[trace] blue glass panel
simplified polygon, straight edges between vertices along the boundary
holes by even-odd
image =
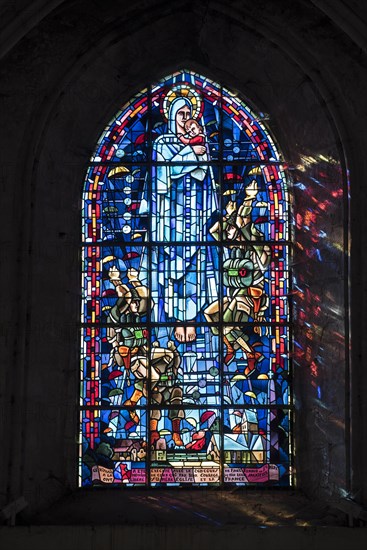
[[[189,71],[179,71],[143,90],[124,106],[103,132],[86,176],[82,209],[82,299],[81,404],[89,410],[82,410],[81,485],[103,484],[171,486],[234,484],[289,484],[288,412],[271,408],[290,404],[289,375],[289,201],[286,175],[282,159],[267,128],[267,113],[257,113],[236,95],[219,84]]]

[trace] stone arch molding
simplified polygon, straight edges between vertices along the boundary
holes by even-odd
[[[78,265],[74,254],[79,240],[78,201],[79,189],[86,163],[100,130],[115,110],[122,97],[128,98],[143,85],[143,75],[151,73],[151,59],[139,56],[134,65],[118,43],[108,49],[108,64],[103,57],[91,60],[77,78],[68,76],[64,94],[55,101],[39,109],[43,117],[39,126],[40,136],[38,141],[37,162],[30,198],[36,206],[29,220],[30,226],[29,237],[34,245],[41,242],[52,248],[57,243],[57,257],[52,260],[56,272],[55,297],[60,305],[60,318],[67,327],[78,318]],[[313,208],[311,195],[317,184],[312,178],[320,180],[318,172],[324,172],[332,183],[332,192],[337,193],[340,180],[338,169],[338,144],[323,107],[304,73],[269,43],[265,44],[266,56],[274,67],[282,69],[283,91],[276,87],[274,75],[265,77],[262,68],[248,62],[223,61],[224,46],[215,50],[212,43],[207,46],[214,59],[208,68],[203,65],[204,54],[198,44],[198,53],[193,52],[192,44],[186,43],[194,70],[224,81],[230,72],[230,85],[253,99],[272,118],[274,131],[296,174],[301,185],[295,188],[296,204],[300,207],[301,219],[297,231],[306,237],[311,234],[302,220],[309,220],[307,212]],[[50,463],[65,486],[75,486],[73,461],[74,443],[69,441],[61,450],[60,441],[64,440],[64,425],[68,434],[73,433],[75,423],[69,411],[73,409],[76,386],[65,371],[65,365],[77,360],[78,351],[76,342],[65,347],[60,344],[61,324],[51,331],[55,312],[42,292],[48,286],[45,268],[47,261],[40,252],[29,258],[29,271],[35,274],[28,282],[29,294],[41,305],[27,304],[33,327],[32,338],[27,337],[25,355],[32,358],[32,376],[42,376],[47,370],[50,346],[59,351],[55,360],[55,378],[47,386],[45,402],[51,406],[49,418],[42,419],[42,426],[51,433],[56,413],[64,419],[47,443]],[[300,349],[309,349],[308,355],[300,358],[301,366],[296,389],[298,402],[304,411],[299,426],[303,435],[296,447],[299,451],[298,480],[310,492],[319,491],[320,479],[315,471],[310,473],[308,465],[317,458],[324,466],[320,469],[333,479],[332,490],[337,492],[338,479],[345,478],[344,468],[345,458],[344,433],[340,432],[330,415],[318,414],[311,406],[318,391],[323,395],[322,384],[312,384],[316,377],[310,374],[321,372],[311,364],[318,355],[319,341],[311,340],[303,323],[300,333],[303,340]],[[344,362],[341,353],[332,350],[331,333],[325,356],[332,357],[333,372],[325,377],[332,380],[336,372],[344,372]],[[31,492],[36,490],[27,479],[41,460],[36,451],[25,465],[25,479],[14,481],[14,488],[20,483]],[[37,473],[42,503],[54,489],[53,482],[48,480],[46,466]],[[172,59],[156,45],[155,56],[169,69],[158,72],[169,73],[179,48],[173,45]],[[332,384],[334,394],[325,393],[331,408],[336,395],[344,402],[342,374]],[[40,344],[44,337],[37,333],[37,326],[44,323],[41,318],[50,320],[49,347],[44,348]],[[331,195],[320,202],[328,201],[335,219],[342,220],[339,197]],[[318,267],[316,250],[310,257],[301,253],[298,266]],[[306,284],[315,280],[319,291],[326,272],[317,270],[317,277],[306,269]],[[24,449],[28,449],[39,422],[29,419],[29,439],[18,443]],[[338,466],[331,473],[327,465],[329,452],[336,453]],[[38,400],[36,388],[27,388],[28,407]],[[331,452],[324,441],[325,427],[331,425],[336,432],[330,432]],[[338,304],[343,302],[337,276],[333,286]],[[40,216],[51,230],[46,238],[39,225]],[[65,264],[70,267],[71,281],[67,285],[63,276]],[[299,299],[308,302],[309,298],[301,285]],[[59,181],[73,183],[64,187],[60,201]],[[56,387],[63,388],[62,404],[55,392]],[[247,30],[235,37],[244,44]],[[305,320],[308,324],[315,311],[307,311]],[[320,212],[321,230],[325,232],[325,219]],[[58,211],[48,208],[49,202],[59,205]],[[343,268],[330,262],[337,274]],[[332,323],[342,326],[342,321],[337,317]],[[58,72],[54,85],[57,90],[60,76]],[[53,395],[58,406],[50,403]],[[105,77],[103,81],[99,79],[102,70]],[[303,186],[312,191],[308,196]],[[125,40],[125,46],[134,44]],[[312,246],[306,241],[300,245]],[[321,258],[323,249],[318,246]],[[313,422],[317,413],[318,423]],[[33,112],[34,120],[38,113]]]

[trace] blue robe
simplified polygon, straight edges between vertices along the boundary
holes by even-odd
[[[198,157],[190,145],[184,145],[176,135],[176,112],[186,104],[191,110],[191,104],[188,99],[180,97],[172,102],[169,113],[168,126],[169,132],[158,137],[153,144],[153,160],[159,162],[189,163],[174,166],[160,165],[153,167],[152,192],[151,231],[153,245],[157,243],[158,248],[154,247],[152,254],[152,296],[155,303],[153,321],[177,320],[182,321],[196,320],[204,305],[217,299],[217,275],[211,248],[189,244],[198,241],[207,241],[207,221],[217,208],[217,197],[211,168],[206,165],[188,164],[208,161],[207,153]],[[171,241],[182,242],[186,245],[166,245]]]

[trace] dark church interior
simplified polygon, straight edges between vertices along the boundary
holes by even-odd
[[[365,212],[367,171],[367,3],[363,0],[180,0],[114,0],[1,0],[0,5],[1,205],[1,355],[0,400],[1,406],[0,545],[3,550],[22,548],[84,550],[125,548],[198,549],[266,545],[275,550],[301,548],[363,549],[367,544],[367,267],[366,258],[367,216]],[[173,488],[78,488],[78,461],[80,310],[80,216],[82,189],[86,169],[100,134],[119,109],[146,85],[181,69],[194,71],[239,93],[262,112],[284,155],[291,180],[294,285],[292,295],[293,486],[289,487]]]

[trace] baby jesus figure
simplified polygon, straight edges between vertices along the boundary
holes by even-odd
[[[205,146],[205,136],[202,128],[200,124],[194,119],[189,119],[185,122],[184,126],[186,133],[184,134],[178,134],[178,137],[183,144],[193,146],[198,145]]]

